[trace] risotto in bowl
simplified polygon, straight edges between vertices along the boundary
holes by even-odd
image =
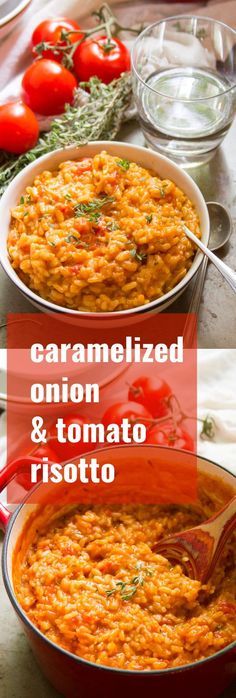
[[[163,309],[180,295],[200,265],[202,256],[183,232],[184,223],[207,244],[209,235],[209,220],[206,204],[197,186],[189,176],[169,160],[149,150],[128,144],[104,142],[97,142],[78,148],[71,148],[48,155],[31,164],[17,176],[2,198],[0,211],[4,240],[1,250],[1,261],[8,274],[22,292],[42,308],[72,314],[128,314],[151,308]]]

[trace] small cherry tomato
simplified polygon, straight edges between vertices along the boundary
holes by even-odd
[[[54,61],[47,59],[41,59],[34,62],[25,72],[22,82],[24,100],[31,109],[36,112],[43,115],[50,115],[62,113],[66,103],[73,103],[74,93],[77,83],[75,77],[65,68]]]
[[[127,419],[132,422],[136,420],[146,425],[146,420],[152,420],[152,416],[144,406],[140,404],[133,402],[126,402],[124,403],[116,403],[110,406],[106,411],[103,416],[102,421],[105,427],[112,423],[116,424],[121,425],[123,419]]]
[[[172,447],[177,449],[190,451],[194,451],[194,442],[192,438],[189,433],[185,431],[179,426],[175,427],[171,421],[167,421],[162,424],[156,425],[152,428],[150,430],[147,436],[146,443],[156,445]]]
[[[91,442],[86,443],[82,440],[77,443],[70,443],[67,439],[65,443],[61,443],[58,441],[56,424],[51,427],[49,431],[50,445],[56,453],[59,460],[58,462],[69,461],[75,458],[88,451],[91,451],[95,449],[96,444]],[[65,438],[67,435],[67,431],[68,427],[72,424],[76,424],[80,427],[83,427],[84,424],[88,424],[88,420],[81,416],[77,416],[72,414],[62,418],[65,425],[64,434]]]
[[[66,41],[62,39],[62,32],[68,32],[79,31],[80,28],[77,22],[63,17],[46,20],[40,23],[35,29],[32,36],[32,51],[34,56],[39,55],[35,49],[36,46],[43,43],[48,43],[52,44],[56,47],[61,47],[66,45]],[[50,49],[45,49],[39,54],[46,58],[51,59],[61,63],[64,53],[63,51],[58,51]],[[73,33],[69,33],[68,40],[73,44],[81,38],[81,34]]]
[[[144,407],[150,411],[154,418],[158,418],[164,416],[168,413],[167,400],[172,393],[170,386],[162,379],[155,377],[149,377],[141,376],[135,380],[130,387],[128,395],[129,399],[144,405]]]
[[[0,149],[2,149],[12,153],[19,154],[23,153],[34,147],[37,141],[39,134],[39,128],[37,120],[31,109],[21,102],[10,102],[0,106]]]
[[[110,83],[113,79],[119,78],[122,73],[130,70],[130,55],[128,50],[124,44],[118,39],[113,37],[109,39],[105,36],[96,36],[84,40],[76,49],[73,58],[75,72],[80,81],[88,81],[91,77],[96,76],[106,84]]]
[[[58,462],[57,456],[54,450],[47,444],[42,444],[31,454],[31,462],[34,463],[34,457],[38,459],[38,458],[42,459],[43,457],[47,457],[49,462],[56,463]],[[30,490],[34,485],[31,481],[30,467],[27,467],[25,471],[20,472],[17,476],[16,481],[26,490]],[[37,473],[37,483],[42,479],[42,474],[39,470]]]

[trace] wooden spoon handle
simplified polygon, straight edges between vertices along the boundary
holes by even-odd
[[[203,584],[207,581],[213,572],[216,564],[220,558],[227,540],[236,526],[236,496],[219,512],[218,512],[205,523],[193,528],[173,535],[159,542],[153,546],[153,551],[179,563],[184,567],[186,573],[191,577],[200,580]]]
[[[209,578],[212,573],[222,554],[225,545],[228,539],[236,526],[236,497],[234,497],[222,510],[217,516],[212,518],[206,525],[202,527],[205,531],[210,530],[215,537],[215,541],[214,552],[206,573],[205,580]]]

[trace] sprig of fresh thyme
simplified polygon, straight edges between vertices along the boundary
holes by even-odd
[[[105,196],[100,198],[95,198],[91,201],[87,203],[81,203],[77,204],[74,210],[76,217],[82,217],[86,216],[90,222],[94,222],[97,223],[100,217],[102,208],[109,203],[114,203],[114,197]]]
[[[120,128],[125,110],[130,103],[132,94],[130,73],[123,73],[120,78],[107,85],[103,83],[95,77],[87,83],[83,83],[80,87],[87,87],[89,91],[85,104],[81,105],[81,90],[76,90],[73,106],[67,105],[65,112],[51,123],[50,131],[41,135],[35,147],[26,153],[19,156],[12,156],[3,151],[0,152],[0,196],[4,193],[5,189],[17,174],[26,166],[41,156],[60,148],[64,148],[71,145],[82,145],[95,140],[113,140]]]
[[[138,570],[138,574],[132,577],[132,578],[129,582],[119,581],[115,582],[115,586],[112,588],[105,591],[106,595],[108,598],[118,593],[123,601],[131,600],[136,593],[139,587],[144,585],[144,583],[147,577],[153,577],[153,572],[150,568],[146,567],[146,568],[142,567],[142,563],[138,563],[136,566],[136,570]]]
[[[141,252],[135,245],[130,251],[131,256],[136,260],[142,263],[145,263],[147,260],[147,253]]]

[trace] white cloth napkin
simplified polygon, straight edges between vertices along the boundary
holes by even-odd
[[[236,393],[235,389],[236,381],[236,349],[217,349],[209,350],[198,350],[198,416],[203,419],[208,414],[215,420],[216,426],[216,435],[213,441],[204,441],[198,438],[198,454],[210,459],[224,466],[236,475]]]

